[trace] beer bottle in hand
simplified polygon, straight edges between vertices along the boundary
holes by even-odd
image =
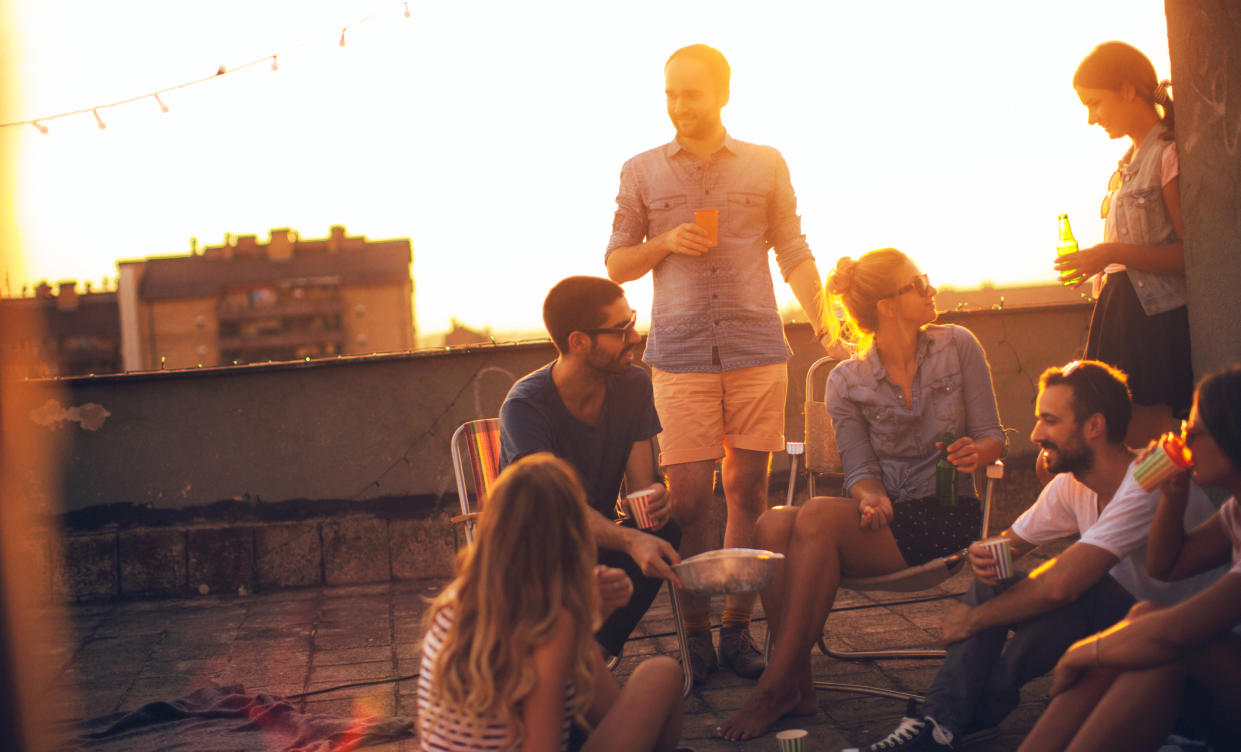
[[[1075,253],[1079,251],[1079,246],[1073,235],[1067,214],[1062,212],[1058,217],[1058,227],[1057,257],[1063,256],[1070,253]],[[1076,284],[1082,280],[1082,275],[1073,269],[1060,271],[1061,283],[1066,286]]]
[[[948,447],[956,440],[952,432],[946,432],[942,438],[942,445],[939,458],[936,465],[936,495],[943,506],[955,506],[958,498],[958,475],[956,467],[948,459]]]

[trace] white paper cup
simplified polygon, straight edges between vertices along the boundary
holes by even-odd
[[[1005,580],[1012,577],[1012,559],[1011,550],[1008,539],[1001,537],[983,541],[982,545],[991,552],[995,560],[995,573],[998,580]]]
[[[648,489],[629,494],[625,497],[625,501],[628,513],[633,517],[639,528],[644,529],[650,529],[655,526],[655,522],[648,512],[648,504],[655,498],[656,491]]]
[[[805,740],[808,735],[807,730],[797,729],[792,729],[779,732],[775,735],[778,741],[780,752],[804,752],[805,748]]]

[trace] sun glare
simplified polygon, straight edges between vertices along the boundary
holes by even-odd
[[[823,272],[839,257],[891,245],[911,253],[934,279],[954,286],[1051,280],[1057,213],[1068,212],[1083,245],[1099,240],[1098,201],[1123,146],[1090,125],[1068,82],[1078,61],[1094,44],[1113,37],[1128,40],[1149,54],[1161,76],[1169,75],[1163,1],[1018,4],[986,2],[866,4],[749,3],[629,3],[621,14],[566,0],[525,4],[493,2],[410,3],[411,18],[395,3],[356,4],[342,0],[248,2],[229,0],[191,12],[152,0],[99,4],[12,0],[8,28],[15,41],[8,74],[20,82],[20,96],[0,104],[0,121],[27,120],[84,108],[83,114],[3,130],[4,143],[19,155],[2,184],[18,230],[7,229],[5,266],[12,294],[41,280],[115,278],[117,259],[187,253],[191,236],[206,244],[284,226],[320,238],[336,223],[374,239],[409,237],[413,242],[416,318],[425,333],[448,329],[450,318],[498,331],[540,329],[539,309],[546,288],[568,274],[601,274],[621,163],[627,158],[672,138],[663,105],[662,65],[672,49],[702,40],[729,56],[735,74],[724,123],[736,138],[779,147],[790,166],[806,233]],[[99,111],[101,129],[90,108],[192,80],[256,59],[263,64],[200,84]],[[626,285],[635,308],[649,310],[648,278]],[[338,44],[345,24],[374,9],[376,20],[347,30],[347,45]],[[780,305],[794,298],[776,277]]]

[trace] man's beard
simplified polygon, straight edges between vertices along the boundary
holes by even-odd
[[[590,364],[596,371],[605,374],[622,374],[627,372],[633,361],[626,363],[624,359],[627,353],[632,352],[633,347],[629,346],[620,351],[612,358],[607,358],[599,357],[591,359]]]
[[[1069,473],[1079,474],[1087,472],[1093,467],[1094,453],[1088,446],[1081,444],[1074,448],[1066,448],[1057,446],[1053,444],[1042,444],[1044,451],[1050,449],[1055,450],[1055,461],[1052,460],[1052,455],[1047,455],[1047,468],[1052,474]]]

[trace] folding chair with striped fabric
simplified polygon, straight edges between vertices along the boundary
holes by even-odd
[[[461,513],[451,518],[452,524],[463,524],[467,542],[472,544],[475,524],[485,498],[499,474],[500,456],[500,432],[498,419],[491,418],[466,422],[455,431],[451,440],[451,454]],[[473,496],[467,483],[467,471],[472,482]],[[464,461],[468,456],[468,463]]]

